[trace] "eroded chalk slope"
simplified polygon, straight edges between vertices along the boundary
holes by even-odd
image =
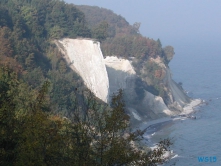
[[[96,41],[94,41],[90,39],[74,39],[64,38],[66,39],[57,40],[56,43],[60,50],[65,56],[65,58],[68,62],[73,68],[82,78],[84,81],[86,86],[99,98],[105,102],[107,102],[108,96],[109,86],[109,82],[107,73],[102,53],[100,49],[100,43]]]

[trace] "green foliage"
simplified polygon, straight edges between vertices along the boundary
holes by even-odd
[[[50,38],[55,38],[68,36],[73,37],[81,36],[84,37],[89,37],[90,35],[89,29],[85,25],[84,14],[72,5],[67,4],[62,1],[58,0],[32,0],[28,1],[24,0],[15,1],[13,0],[2,2],[0,4],[3,10],[0,11],[2,12],[1,19],[1,25],[7,25],[14,26],[17,21],[21,19],[22,24],[25,24],[28,36],[33,35],[40,40],[40,38],[44,38],[46,36]],[[10,19],[12,20],[12,24],[10,24]],[[81,26],[78,25],[80,22]],[[76,33],[76,28],[78,29]]]
[[[77,86],[79,89],[84,88],[83,82],[67,65],[58,49],[50,42],[55,39],[59,39],[63,37],[91,37],[91,30],[86,26],[84,14],[73,5],[66,4],[65,2],[58,0],[10,0],[6,1],[0,1],[0,44],[0,66],[7,65],[17,73],[19,73],[22,80],[30,85],[34,89],[38,91],[45,80],[49,80],[51,82],[50,95],[51,100],[50,100],[53,111],[65,115],[71,112],[69,108],[73,108],[72,100],[76,99],[76,95],[74,90]]]
[[[93,29],[92,34],[93,32],[92,37],[97,39],[101,41],[106,39],[108,36],[108,23],[104,21],[105,22],[101,22],[98,26]]]
[[[62,160],[58,159],[59,153],[62,154],[60,149],[59,149],[62,143],[62,136],[58,133],[61,126],[58,122],[49,119],[47,113],[44,112],[46,108],[48,103],[47,96],[48,82],[44,83],[38,93],[35,91],[31,90],[23,83],[18,80],[16,74],[9,69],[4,67],[0,69],[0,165],[56,165],[59,161],[61,165]],[[50,163],[51,159],[53,161]]]
[[[6,7],[2,6],[0,8],[0,27],[6,26],[10,26],[11,22],[11,19],[8,12]]]
[[[147,90],[155,95],[159,95],[160,96],[164,99],[166,99],[166,93],[164,89],[163,83],[162,83],[164,76],[163,72],[164,72],[162,68],[156,63],[152,61],[147,61],[149,62],[145,63],[145,74],[142,76],[143,78],[149,80],[147,81],[148,87],[147,85]]]
[[[106,22],[108,25],[108,37],[112,38],[113,37],[127,33],[128,34],[137,34],[136,30],[131,26],[129,24],[122,16],[118,15],[117,15],[110,10],[94,6],[77,6],[77,8],[84,12],[86,21],[87,21],[88,25],[91,29],[94,29],[98,27],[98,25],[103,24],[101,23]]]
[[[157,55],[160,56],[162,55],[162,45],[160,39],[157,39]]]
[[[113,95],[111,105],[112,109],[108,108],[101,108],[98,103],[93,101],[90,94],[88,97],[88,103],[89,109],[86,110],[86,116],[82,115],[82,111],[78,111],[74,114],[74,118],[73,122],[74,126],[70,126],[72,133],[73,142],[76,147],[73,149],[72,153],[75,154],[75,160],[74,164],[76,165],[80,162],[80,165],[142,165],[146,165],[150,164],[155,165],[164,161],[161,157],[163,153],[163,149],[165,150],[169,145],[163,144],[165,143],[160,143],[161,147],[155,151],[142,151],[138,143],[142,138],[144,131],[136,130],[138,131],[131,132],[129,127],[129,117],[126,113],[124,107],[125,107],[123,99],[123,91],[120,89],[118,93]],[[154,161],[151,160],[154,158]]]
[[[124,18],[120,16],[115,14],[110,10],[93,6],[77,6],[80,10],[84,12],[86,20],[90,28],[93,29],[92,33],[92,37],[100,39],[108,38],[104,42],[103,40],[101,45],[104,56],[108,56],[115,55],[128,58],[131,57],[136,57],[140,59],[145,60],[149,57],[153,57],[162,56],[162,45],[159,39],[156,42],[155,40],[143,37],[139,34],[139,30],[141,23],[135,22],[133,26],[128,23]],[[108,23],[108,34],[107,31],[107,26],[103,26]]]
[[[148,61],[145,65],[145,71],[147,71],[147,75],[151,77],[151,80],[153,80],[155,76],[155,74],[154,76],[155,71],[160,69],[160,66],[154,62],[152,61]]]
[[[63,37],[64,36],[64,32],[63,29],[62,29],[58,26],[53,26],[55,27],[51,28],[49,34],[50,38],[55,39],[59,39]]]
[[[15,73],[11,73],[9,69],[5,68],[1,68],[0,71],[0,123],[0,157],[1,155],[0,161],[0,165],[10,165],[10,162],[14,161],[15,149],[18,137],[17,128],[17,123],[15,109],[14,97],[16,94],[17,90],[16,88],[18,84]]]
[[[144,59],[146,61],[149,57],[156,58],[157,56],[161,56],[162,52],[162,49],[158,42],[157,42],[152,39],[146,38],[139,35],[135,35],[125,34],[126,35],[118,36],[117,36],[113,38],[109,38],[103,42],[101,46],[103,54],[106,56],[118,55],[117,56],[128,58],[133,57],[134,57],[141,60],[143,63]],[[138,65],[143,65],[142,63]]]
[[[173,57],[175,53],[174,52],[174,48],[171,46],[165,46],[167,47],[163,48],[163,55],[167,64],[168,64]]]
[[[123,92],[121,89],[118,94],[112,97],[111,108],[105,107],[96,102],[91,92],[87,93],[87,98],[77,97],[75,111],[69,119],[49,114],[50,109],[48,104],[47,93],[49,89],[49,82],[46,81],[37,92],[30,89],[23,89],[26,85],[18,80],[16,74],[7,68],[1,68],[0,73],[0,165],[79,165],[144,165],[161,163],[165,161],[162,157],[163,152],[171,144],[168,142],[163,142],[159,144],[159,148],[154,151],[145,151],[141,150],[137,143],[142,139],[142,135],[144,131],[139,131],[131,132],[129,128],[129,118],[124,109]],[[87,100],[87,104],[83,108],[78,104],[83,100]],[[21,109],[21,101],[25,103]]]
[[[84,21],[81,21],[77,19],[74,23],[74,25],[73,29],[74,35],[71,36],[74,37],[78,37],[76,36],[85,37],[91,37],[91,33],[90,29],[86,28],[88,27],[86,26]]]

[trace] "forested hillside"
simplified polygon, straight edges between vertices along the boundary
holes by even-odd
[[[132,57],[130,56],[141,58],[155,57],[158,56],[165,57],[165,60],[170,61],[173,55],[168,56],[169,50],[163,47],[159,39],[156,41],[152,39],[143,36],[139,33],[139,29],[142,23],[135,22],[132,26],[121,16],[114,13],[110,10],[98,7],[93,6],[77,6],[77,8],[84,12],[85,16],[88,25],[92,30],[92,32],[102,28],[101,24],[102,26],[105,22],[108,26],[106,29],[107,34],[106,35],[106,40],[102,42],[102,48],[105,56],[110,55],[117,55],[123,57]]]
[[[133,40],[150,41],[154,43],[160,43],[143,37],[121,17],[117,20],[112,33],[106,32],[107,28],[113,26],[108,22],[99,22],[94,25],[88,25],[84,13],[74,6],[58,0],[0,0],[0,7],[0,116],[0,165],[77,165],[81,166],[86,165],[135,165],[154,164],[166,161],[160,156],[170,143],[166,141],[162,141],[159,145],[159,149],[153,152],[140,148],[138,143],[143,133],[140,131],[131,132],[129,126],[129,118],[126,114],[124,109],[123,92],[119,90],[119,94],[114,95],[111,104],[111,108],[105,105],[86,89],[79,75],[72,71],[66,63],[61,54],[53,43],[53,40],[65,37],[73,38],[82,37],[94,37],[101,41],[106,55],[114,53],[112,49],[117,49],[117,54],[127,57],[132,56],[129,52],[134,50],[121,51],[132,45],[127,46],[125,41],[128,40],[128,44],[134,45]],[[136,56],[143,56],[148,55],[145,51]],[[130,29],[123,29],[124,25]]]
[[[54,112],[58,112],[65,115],[74,108],[73,104],[76,97],[75,88],[82,89],[84,86],[79,76],[69,69],[62,57],[61,53],[57,50],[54,44],[52,43],[54,39],[65,37],[90,37],[91,35],[89,28],[85,24],[84,14],[72,5],[65,4],[65,2],[48,0],[33,0],[29,1],[23,0],[6,0],[0,2],[0,43],[1,41],[0,64],[8,66],[18,73],[20,78],[34,89],[38,89],[46,80],[50,80],[51,84],[50,89],[50,101]]]

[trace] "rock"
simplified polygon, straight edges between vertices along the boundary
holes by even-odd
[[[109,88],[109,82],[107,73],[102,53],[100,49],[100,43],[98,42],[94,42],[93,40],[89,39],[72,39],[67,38],[60,40],[56,41],[57,46],[64,55],[66,60],[70,64],[71,64],[73,70],[74,70],[81,76],[84,81],[86,86],[99,98],[105,102],[107,102],[108,98]]]

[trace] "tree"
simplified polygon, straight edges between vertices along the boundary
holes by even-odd
[[[16,152],[15,149],[17,144],[18,138],[18,129],[15,108],[17,107],[16,106],[14,102],[15,95],[16,97],[18,82],[15,73],[11,72],[11,70],[3,66],[0,70],[0,165],[10,165],[14,163],[15,159]]]
[[[154,45],[156,47],[154,48],[156,52],[155,51],[156,55],[157,56],[161,56],[162,54],[162,45],[160,40],[159,37]]]
[[[81,20],[77,19],[78,20],[74,21],[73,32],[73,34],[71,34],[71,37],[91,37],[91,33],[90,31],[85,24],[85,22]]]
[[[167,65],[170,61],[170,59],[171,61],[175,53],[174,50],[175,49],[171,46],[167,46],[163,48],[163,54],[165,58]]]
[[[66,154],[61,153],[66,151],[65,142],[66,138],[60,133],[63,121],[59,119],[50,118],[46,111],[48,106],[47,94],[48,86],[49,86],[48,82],[45,82],[40,89],[38,93],[34,91],[29,89],[26,85],[17,79],[17,75],[13,71],[6,67],[0,68],[0,165],[60,165],[65,163],[64,157]]]
[[[108,36],[108,23],[106,21],[102,21],[104,22],[101,22],[98,26],[93,29],[92,33],[92,37],[97,39],[101,41],[106,39]]]
[[[49,35],[51,39],[61,39],[64,35],[63,29],[62,29],[57,25],[55,26],[54,27],[50,29]]]
[[[65,74],[65,73],[67,70],[67,65],[65,61],[63,60],[61,60],[58,64],[58,68],[60,72],[60,73]]]
[[[72,139],[71,140],[73,149],[72,154],[75,154],[75,159],[76,165],[99,165],[97,166],[107,165],[156,165],[165,161],[162,157],[164,152],[170,144],[170,142],[165,140],[159,143],[158,148],[153,151],[148,150],[148,148],[145,150],[140,147],[146,145],[139,144],[145,131],[137,130],[132,132],[130,128],[129,117],[125,111],[125,107],[123,99],[123,91],[120,89],[118,93],[113,95],[111,105],[112,108],[106,107],[101,108],[97,102],[95,102],[89,94],[88,102],[88,106],[84,116],[80,110],[74,113],[73,123],[71,126]]]
[[[10,34],[11,33],[9,28],[5,27],[1,28],[0,26],[0,44],[1,42],[0,47],[0,57],[4,56],[11,57],[13,53],[13,48],[12,50],[11,44],[8,38],[9,38]]]

